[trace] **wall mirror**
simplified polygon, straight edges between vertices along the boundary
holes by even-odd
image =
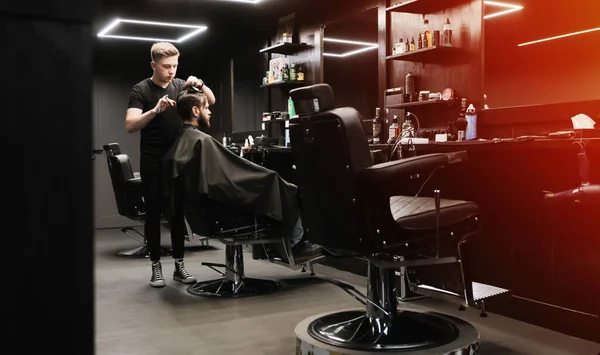
[[[600,2],[591,0],[572,2],[536,0],[505,0],[501,2],[484,0],[485,8],[484,16],[485,40],[485,70],[484,91],[487,97],[487,103],[490,108],[595,100],[600,100],[600,71],[597,66],[600,61],[600,15]]]

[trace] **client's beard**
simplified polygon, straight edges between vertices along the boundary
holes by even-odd
[[[202,117],[199,117],[197,122],[198,122],[199,127],[203,129],[208,129],[210,127],[207,121],[201,116]]]

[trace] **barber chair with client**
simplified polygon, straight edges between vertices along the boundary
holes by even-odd
[[[187,289],[191,294],[203,296],[239,296],[266,293],[279,288],[279,284],[273,281],[246,278],[243,269],[242,245],[279,245],[279,257],[289,261],[290,266],[309,265],[322,257],[322,248],[305,241],[297,187],[283,180],[277,173],[238,156],[202,130],[209,127],[211,112],[205,95],[194,86],[179,93],[176,106],[184,122],[180,135],[164,160],[168,194],[172,213],[185,215],[193,233],[216,237],[226,245],[226,265],[207,263],[202,264],[222,274],[225,278],[195,283]],[[224,267],[225,273],[219,272],[215,267]]]
[[[475,203],[468,201],[441,199],[441,191],[427,185],[434,172],[466,160],[466,152],[428,154],[374,165],[360,114],[353,107],[335,108],[332,88],[325,83],[292,90],[290,94],[299,116],[290,121],[290,137],[298,187],[302,193],[301,201],[307,240],[323,246],[333,257],[355,256],[368,262],[366,295],[351,285],[335,280],[330,280],[362,304],[363,308],[335,311],[307,318],[296,326],[297,353],[369,354],[383,352],[395,354],[474,354],[478,352],[479,334],[472,325],[456,317],[432,312],[398,309],[397,283],[420,295],[441,298],[468,307],[483,308],[485,299],[509,292],[507,290],[474,282],[469,269],[468,242],[479,232],[479,208]],[[395,273],[403,268],[403,278],[398,278]]]

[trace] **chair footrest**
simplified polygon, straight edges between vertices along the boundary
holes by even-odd
[[[475,282],[472,283],[473,291],[473,297],[475,302],[483,300],[503,294],[509,292],[509,290],[486,284]]]
[[[436,298],[441,298],[451,302],[455,302],[460,300],[461,305],[462,304],[467,301],[463,294],[443,289],[428,285],[422,284],[417,287],[415,293]],[[487,299],[504,294],[509,292],[509,290],[477,282],[472,282],[473,300],[476,304]]]
[[[295,267],[291,266],[288,260],[277,257],[274,257],[268,260],[271,262],[278,265],[284,266],[293,270],[297,270],[301,268],[309,267],[311,263],[312,264],[326,257],[324,255],[320,255],[320,256],[303,260],[295,263]]]
[[[217,263],[206,262],[202,262],[201,264],[202,266],[213,267],[221,267],[226,268],[226,265]]]

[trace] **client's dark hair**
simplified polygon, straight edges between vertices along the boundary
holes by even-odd
[[[191,87],[186,89],[185,89],[178,95],[177,100],[177,109],[180,116],[184,121],[190,120],[192,116],[192,109],[194,106],[205,107],[207,99],[206,98],[202,91],[195,87]]]

